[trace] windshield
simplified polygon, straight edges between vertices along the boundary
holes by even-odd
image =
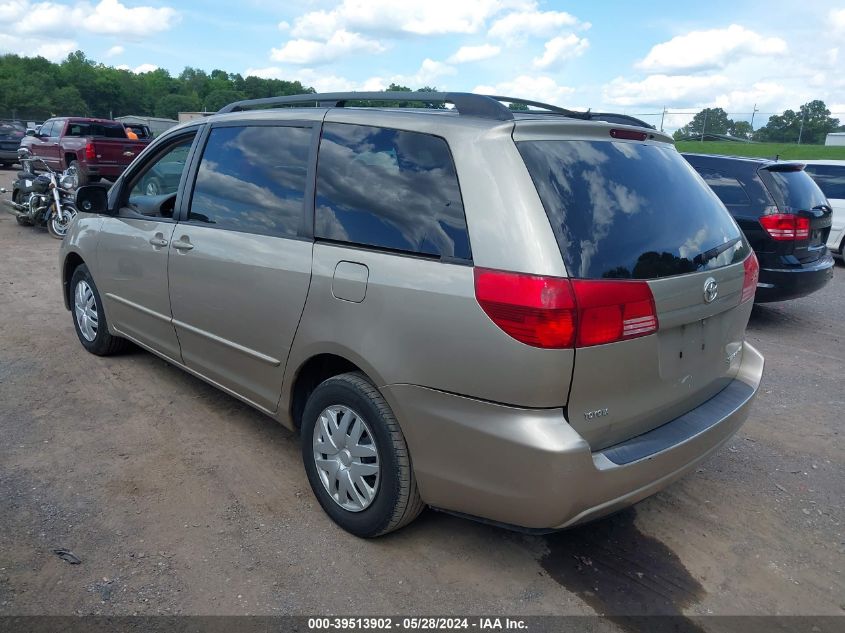
[[[717,197],[673,147],[610,141],[551,141],[523,141],[517,143],[545,208],[570,275],[581,278],[624,278],[647,279],[682,274],[729,265],[745,258],[749,249],[736,224]]]

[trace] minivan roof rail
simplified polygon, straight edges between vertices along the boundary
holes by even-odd
[[[284,106],[307,105],[314,107],[345,107],[348,101],[394,101],[452,103],[459,114],[503,121],[514,120],[514,112],[503,103],[529,106],[540,109],[546,113],[584,120],[601,120],[614,123],[622,123],[655,129],[650,125],[631,116],[608,113],[580,112],[541,102],[513,97],[488,95],[460,92],[417,92],[397,91],[375,92],[353,92],[311,93],[244,100],[231,103],[219,110],[219,114],[234,112],[265,106]],[[543,113],[532,109],[531,113]]]

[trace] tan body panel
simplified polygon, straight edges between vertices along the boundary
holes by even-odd
[[[304,306],[310,280],[312,243],[308,241],[258,235],[198,226],[179,224],[173,239],[192,243],[192,250],[179,251],[171,245],[169,269],[169,284],[174,326],[178,335],[184,364],[217,383],[226,386],[267,411],[275,411],[279,399],[286,361]]]
[[[559,407],[564,404],[572,368],[573,350],[544,350],[527,346],[505,335],[485,315],[474,298],[473,267],[364,249],[318,243],[314,245],[313,277],[301,326],[291,351],[290,372],[286,377],[284,409],[288,403],[294,378],[293,369],[319,353],[334,353],[362,366],[378,386],[403,383],[445,390],[487,400],[534,407]],[[332,292],[333,277],[339,262],[354,262],[366,266],[369,272],[364,301],[356,302],[337,299]]]

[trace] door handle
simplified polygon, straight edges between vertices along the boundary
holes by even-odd
[[[168,245],[168,241],[163,238],[162,234],[158,234],[149,240],[150,244],[156,247],[164,247]]]
[[[186,251],[193,249],[195,247],[188,240],[187,236],[183,236],[183,237],[176,241],[172,242],[171,246],[177,250]]]

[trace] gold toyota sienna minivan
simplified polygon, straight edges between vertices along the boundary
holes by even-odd
[[[571,111],[526,100],[461,93],[415,93],[416,108],[362,107],[382,100],[409,101],[408,93],[335,93],[264,99],[232,104],[213,116],[172,128],[150,145],[111,187],[85,186],[77,194],[78,215],[63,242],[60,256],[64,298],[83,348],[99,356],[117,353],[129,341],[218,387],[300,433],[304,466],[314,493],[328,516],[351,533],[369,538],[403,527],[427,506],[515,528],[546,532],[588,521],[636,503],[688,472],[730,438],[745,419],[762,377],[763,357],[743,339],[759,275],[756,259],[730,214],[664,135],[631,117]]]

